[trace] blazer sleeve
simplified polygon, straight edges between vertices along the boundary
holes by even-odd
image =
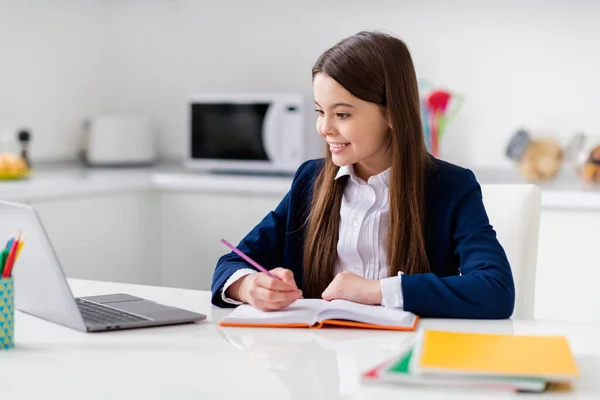
[[[425,317],[470,318],[475,319],[500,319],[509,318],[513,313],[515,298],[515,290],[511,269],[504,250],[496,238],[496,233],[490,224],[483,202],[481,188],[474,175],[470,170],[465,170],[466,178],[461,182],[466,182],[463,187],[467,188],[459,198],[455,213],[455,226],[453,234],[453,240],[455,244],[454,252],[460,259],[460,275],[441,278],[432,273],[405,275],[402,279],[402,288],[404,299],[404,309]]]
[[[292,181],[292,187],[274,210],[268,213],[241,241],[236,247],[258,263],[267,269],[271,269],[282,266],[283,258],[284,241],[293,187],[308,162],[304,162],[298,169]],[[212,297],[211,304],[221,307],[232,307],[236,305],[224,302],[221,295],[221,291],[228,278],[237,271],[244,268],[256,269],[232,251],[222,256],[218,261],[214,272],[211,287]]]

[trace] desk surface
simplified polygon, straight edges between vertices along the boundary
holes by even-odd
[[[20,313],[16,315],[16,348],[0,354],[0,399],[54,398],[57,394],[62,399],[106,399],[110,398],[179,399],[348,399],[410,398],[429,399],[497,399],[521,397],[514,394],[412,387],[378,387],[361,384],[358,378],[361,372],[383,360],[399,349],[415,333],[403,332],[329,329],[325,330],[238,328],[221,328],[215,323],[229,311],[210,306],[209,292],[76,280],[70,280],[75,296],[123,292],[207,314],[208,319],[198,323],[178,326],[98,333],[81,333]],[[581,372],[581,378],[571,393],[552,393],[522,396],[529,398],[600,399],[600,325],[565,323],[546,321],[482,321],[422,319],[420,327],[487,332],[503,332],[521,334],[559,334],[567,336]]]

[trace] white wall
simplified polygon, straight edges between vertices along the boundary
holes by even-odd
[[[600,30],[596,26],[600,16],[600,2],[589,0],[545,0],[523,1],[431,0],[381,0],[368,3],[363,0],[334,0],[262,1],[138,0],[54,1],[0,2],[0,47],[2,51],[0,109],[0,127],[29,121],[37,131],[34,155],[40,159],[74,156],[75,123],[89,112],[109,111],[146,114],[157,118],[162,131],[161,148],[163,157],[179,157],[186,136],[185,99],[192,92],[208,90],[253,90],[298,91],[310,93],[310,68],[320,53],[340,39],[363,29],[385,29],[402,36],[412,51],[418,75],[465,94],[466,102],[456,121],[449,128],[442,144],[444,158],[460,163],[493,166],[512,166],[503,154],[506,141],[520,125],[567,140],[577,130],[600,134],[600,104],[594,95],[600,91]],[[27,105],[33,98],[37,107]]]
[[[33,135],[31,157],[35,160],[46,160],[74,158],[77,146],[77,140],[81,119],[101,109],[106,101],[105,90],[106,35],[108,4],[97,0],[0,0],[0,131],[29,127]]]
[[[117,109],[146,113],[158,117],[163,129],[162,148],[165,155],[178,157],[186,134],[185,101],[187,94],[204,90],[297,90],[310,92],[310,69],[318,55],[341,38],[362,29],[383,29],[393,31],[404,39],[412,51],[418,75],[463,93],[466,97],[464,107],[445,137],[443,144],[445,158],[471,164],[510,166],[503,154],[506,141],[518,127],[523,126],[567,140],[577,130],[583,129],[591,133],[600,133],[600,104],[594,95],[600,91],[600,29],[596,26],[600,16],[600,3],[591,0],[529,1],[527,7],[518,0],[485,2],[475,0],[453,1],[434,0],[422,1],[403,0],[373,1],[369,7],[364,0],[323,1],[242,1],[141,0],[137,1],[115,1],[111,10],[112,54],[110,78],[112,91],[111,105]]]

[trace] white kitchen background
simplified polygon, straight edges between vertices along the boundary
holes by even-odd
[[[474,0],[375,0],[368,3],[361,0],[246,1],[242,0],[0,0],[0,129],[29,125],[35,135],[31,154],[35,161],[75,158],[79,120],[90,114],[111,111],[138,113],[156,117],[161,127],[160,146],[162,157],[179,158],[185,138],[185,99],[192,92],[208,90],[248,90],[297,91],[311,93],[310,68],[320,53],[335,42],[362,29],[385,29],[402,36],[412,51],[418,75],[464,94],[467,99],[455,122],[449,128],[443,144],[444,157],[452,161],[474,165],[510,167],[502,152],[509,137],[520,125],[567,140],[577,130],[600,134],[600,115],[597,97],[600,87],[600,31],[596,23],[600,17],[600,2],[585,0],[478,1]]]
[[[442,139],[442,156],[447,160],[479,169],[512,169],[513,163],[504,157],[505,144],[519,126],[566,141],[577,131],[600,134],[600,28],[600,2],[589,0],[533,0],[529,1],[425,0],[348,0],[256,1],[234,0],[0,0],[0,130],[29,127],[34,135],[30,154],[33,162],[76,160],[82,120],[90,115],[113,112],[150,116],[159,123],[159,151],[162,159],[180,159],[186,136],[186,98],[191,93],[205,91],[290,91],[311,92],[310,69],[320,53],[340,39],[364,29],[385,29],[402,37],[411,49],[418,76],[463,94],[466,102]],[[146,283],[158,282],[175,286],[207,286],[218,248],[218,233],[210,229],[225,226],[234,242],[282,197],[272,193],[247,198],[211,191],[200,193],[170,191],[156,196],[133,191],[96,198],[39,198],[35,200],[69,275],[136,281],[142,273]],[[594,290],[599,277],[595,251],[600,212],[576,209],[543,211],[540,253],[537,317],[600,320],[600,299]],[[96,263],[105,264],[111,260],[96,245],[106,240],[130,246],[117,249],[122,264],[114,268],[114,275],[101,275]],[[244,223],[221,219],[214,209],[236,209]],[[185,259],[178,264],[172,259],[179,254]],[[188,265],[188,270],[178,270],[177,264]],[[155,228],[159,234],[145,237]],[[152,271],[141,271],[152,263]]]

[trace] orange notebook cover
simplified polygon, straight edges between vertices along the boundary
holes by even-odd
[[[537,377],[557,382],[568,382],[578,377],[578,369],[567,340],[565,336],[521,335],[468,333],[425,330],[416,347],[418,356],[415,361],[415,368],[423,373],[468,374],[512,376],[517,377]]]
[[[219,326],[254,327],[267,327],[306,328],[318,329],[326,325],[373,329],[415,331],[419,317],[412,313],[397,309],[392,309],[379,306],[364,305],[344,300],[327,301],[319,299],[300,299],[284,309],[279,311],[263,312],[249,305],[238,306],[232,313],[219,322]]]

